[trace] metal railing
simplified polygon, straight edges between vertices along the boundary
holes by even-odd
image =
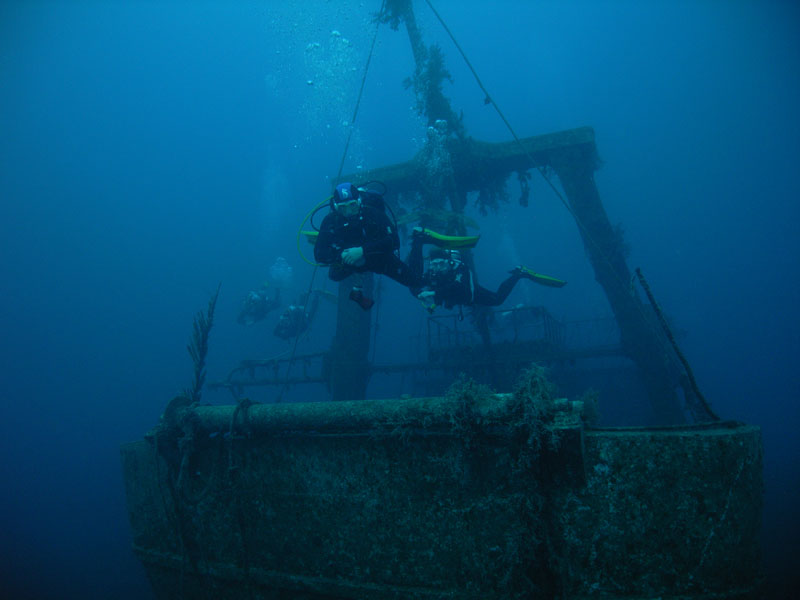
[[[507,309],[498,309],[490,311],[485,317],[489,333],[493,342],[505,342],[540,341],[548,344],[555,348],[564,348],[566,340],[566,326],[557,320],[544,307],[530,307],[524,306]],[[446,348],[472,346],[482,343],[481,337],[471,322],[463,320],[461,315],[430,316],[428,320],[428,352]]]
[[[509,309],[495,309],[486,316],[493,346],[503,350],[495,359],[505,364],[530,362],[534,360],[564,360],[621,355],[618,326],[612,317],[589,319],[564,323],[556,319],[543,307],[517,307]],[[464,318],[457,314],[430,316],[427,322],[427,356],[421,356],[416,361],[399,364],[376,364],[369,367],[373,373],[429,373],[433,370],[451,371],[460,364],[467,369],[488,366],[485,355],[481,353],[483,342],[470,317]],[[289,358],[279,357],[268,359],[244,360],[230,371],[226,379],[208,384],[211,389],[228,389],[236,397],[242,397],[246,387],[276,386],[315,383],[327,384],[329,372],[329,352],[318,352]]]

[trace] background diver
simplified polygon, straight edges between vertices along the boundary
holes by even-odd
[[[297,300],[286,308],[281,315],[273,331],[274,335],[285,340],[290,340],[300,335],[307,330],[313,320],[319,305],[319,301],[320,297],[324,297],[332,302],[336,303],[336,296],[327,292],[320,290],[313,290],[309,299],[306,294],[302,294]],[[306,311],[306,301],[309,301],[308,311]]]
[[[242,325],[249,326],[265,318],[269,312],[279,307],[281,302],[280,295],[280,288],[276,287],[272,298],[269,297],[268,289],[268,285],[264,284],[260,289],[249,292],[242,302],[239,314],[237,318],[237,322]]]

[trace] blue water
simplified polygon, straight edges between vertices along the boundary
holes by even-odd
[[[297,253],[295,233],[306,212],[331,191],[329,179],[338,169],[374,27],[369,20],[379,2],[5,2],[0,7],[0,387],[4,410],[0,426],[0,592],[4,598],[152,598],[143,570],[132,555],[118,449],[154,425],[169,398],[189,385],[192,368],[186,350],[193,316],[223,282],[209,357],[209,380],[220,379],[242,358],[273,356],[289,346],[271,335],[272,319],[245,329],[234,320],[242,297],[264,281],[277,256],[292,264],[295,294],[307,288],[312,270]],[[800,541],[800,446],[798,442],[800,261],[800,168],[800,13],[795,2],[439,2],[435,3],[495,100],[521,137],[592,125],[603,164],[595,179],[611,222],[622,226],[631,249],[629,265],[641,267],[676,329],[702,389],[719,414],[763,426],[765,453],[764,555],[769,580],[786,595],[798,577],[793,564]],[[561,290],[518,285],[508,304],[531,300],[563,319],[609,316],[610,309],[592,274],[572,217],[536,174],[530,208],[506,204],[499,213],[482,219],[477,264],[483,282],[492,287],[504,276],[497,268],[522,262],[571,282]],[[406,33],[381,27],[344,171],[404,161],[421,147],[426,131],[402,82],[414,69]],[[444,90],[472,136],[492,142],[511,138],[424,2],[414,3],[425,41],[440,43],[454,80]],[[375,358],[391,361],[421,327],[424,313],[406,292],[387,279]],[[299,351],[327,349],[333,329],[333,309],[324,303]],[[206,391],[206,401],[229,402],[227,394]]]

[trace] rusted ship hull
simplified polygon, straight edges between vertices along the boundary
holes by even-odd
[[[761,510],[762,454],[759,428],[737,424],[650,430],[642,429],[584,430],[577,403],[561,402],[554,413],[534,416],[509,394],[468,403],[451,398],[191,408],[181,413],[181,427],[154,432],[143,440],[122,446],[122,456],[135,551],[145,566],[157,598],[307,598],[398,599],[584,597],[736,598],[757,597],[760,580],[758,537]]]

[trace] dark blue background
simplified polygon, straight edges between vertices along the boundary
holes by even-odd
[[[131,551],[118,448],[153,427],[168,399],[190,383],[191,365],[185,350],[193,316],[223,282],[209,358],[209,379],[220,379],[240,358],[272,356],[288,349],[270,334],[271,322],[244,329],[234,323],[239,301],[247,290],[263,282],[275,257],[284,255],[294,267],[295,293],[307,288],[312,270],[298,255],[294,235],[307,210],[330,192],[329,177],[336,174],[374,28],[369,21],[379,2],[6,2],[0,9],[0,386],[4,411],[0,426],[0,585],[5,598],[147,598],[151,592]],[[604,165],[595,177],[611,221],[625,228],[632,267],[641,266],[674,325],[706,396],[722,416],[763,426],[765,453],[764,549],[769,576],[787,591],[800,538],[795,508],[800,502],[798,443],[799,266],[800,124],[800,13],[793,2],[620,2],[439,2],[435,3],[518,135],[532,135],[585,125],[594,127]],[[608,316],[609,308],[588,266],[575,224],[553,193],[537,178],[530,209],[511,204],[482,221],[478,271],[489,286],[501,280],[496,266],[522,262],[571,281],[562,291],[520,286],[508,302],[535,301],[563,319]],[[405,31],[381,28],[344,171],[403,161],[419,149],[426,133],[402,80],[414,71]],[[440,42],[455,82],[444,89],[473,136],[496,142],[510,137],[425,4],[416,2],[417,15],[427,43]],[[385,281],[376,359],[391,360],[406,352],[408,331],[419,332],[424,313],[398,285]],[[310,336],[301,342],[300,352],[327,348],[332,331],[332,307],[324,306]],[[228,402],[224,394],[206,393],[209,401]]]

